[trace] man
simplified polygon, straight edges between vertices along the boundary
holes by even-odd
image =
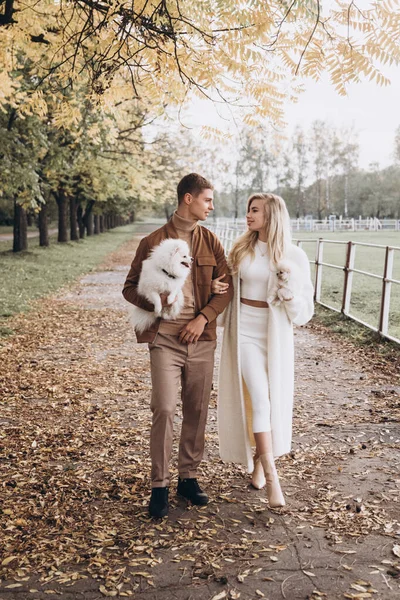
[[[153,414],[150,441],[152,491],[149,507],[150,516],[162,517],[168,514],[169,462],[172,449],[173,423],[179,386],[182,385],[182,406],[183,418],[179,448],[178,466],[179,474],[177,493],[197,505],[205,505],[208,501],[207,494],[201,490],[196,478],[197,470],[203,456],[207,415],[213,375],[214,355],[216,344],[216,318],[225,309],[232,297],[233,291],[223,248],[217,237],[207,229],[199,225],[197,221],[204,221],[213,209],[213,185],[198,174],[192,173],[182,178],[178,185],[178,208],[167,224],[141,240],[123,289],[124,299],[143,309],[153,312],[154,306],[138,294],[137,289],[142,263],[148,256],[151,250],[166,238],[180,238],[188,243],[194,260],[190,274],[185,283],[183,290],[185,300],[184,307],[176,321],[158,319],[156,323],[137,337],[138,342],[148,342],[151,360],[152,391],[151,408]],[[211,295],[211,280],[223,275],[229,286],[226,295]],[[162,295],[162,305],[167,306],[167,295]]]

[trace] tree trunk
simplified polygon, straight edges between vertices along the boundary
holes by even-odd
[[[346,172],[344,182],[344,215],[347,220],[348,214],[348,176]]]
[[[93,234],[93,214],[92,212],[94,204],[94,201],[91,201],[87,203],[83,217],[83,221],[86,229],[87,235],[88,236],[94,235]]]
[[[28,227],[30,227],[32,226],[34,221],[33,220],[33,215],[31,211],[28,211],[27,214],[27,223]]]
[[[321,183],[319,179],[318,178],[317,185],[317,192],[318,196],[317,203],[317,208],[318,220],[322,220],[322,216],[321,197]]]
[[[296,217],[297,219],[300,218],[300,214],[301,196],[301,186],[300,177],[297,185],[296,204]]]
[[[96,214],[95,216],[94,214],[94,234],[96,235],[100,233],[100,215]]]
[[[94,226],[93,213],[91,212],[87,215],[86,222],[86,226],[87,234],[88,236],[92,236],[94,232]]]
[[[38,219],[39,231],[39,245],[42,247],[49,247],[48,219],[48,207],[47,203],[41,205],[41,209],[39,213]]]
[[[99,218],[100,233],[103,233],[105,231],[104,220],[104,215],[100,215]]]
[[[27,217],[26,212],[22,206],[15,201],[14,202],[14,220],[13,243],[13,252],[25,251],[28,249],[27,228]]]
[[[236,169],[235,173],[236,177],[235,189],[234,202],[234,220],[238,219],[239,211],[239,164],[237,161],[236,165]]]
[[[70,223],[70,239],[75,241],[79,239],[78,231],[77,214],[77,203],[75,197],[70,197],[69,205]]]
[[[325,210],[326,216],[329,216],[331,210],[330,207],[330,177],[328,174],[325,179]]]
[[[81,204],[79,204],[77,210],[77,218],[79,229],[79,238],[82,239],[85,237],[85,226],[83,218],[83,210]]]
[[[68,241],[67,218],[67,197],[64,189],[60,188],[56,196],[56,200],[58,207],[58,242],[64,243]]]

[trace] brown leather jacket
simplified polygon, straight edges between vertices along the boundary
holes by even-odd
[[[216,340],[216,319],[229,303],[233,296],[232,280],[228,268],[223,247],[216,235],[204,227],[199,225],[193,232],[192,243],[192,255],[194,259],[192,272],[196,315],[201,313],[207,318],[208,322],[199,340]],[[178,233],[170,220],[162,227],[141,240],[138,247],[123,289],[122,294],[127,301],[145,310],[153,311],[155,306],[137,293],[137,288],[143,260],[147,258],[152,248],[158,245],[163,240],[167,238],[179,238]],[[224,281],[230,285],[226,294],[220,295],[211,295],[211,288],[212,280],[226,273]],[[156,337],[161,319],[157,320],[152,326],[137,337],[138,343],[152,343]]]

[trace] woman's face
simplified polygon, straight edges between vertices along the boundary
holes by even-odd
[[[264,220],[264,216],[263,201],[259,199],[254,199],[251,203],[246,216],[247,224],[249,231],[259,231],[265,228]]]

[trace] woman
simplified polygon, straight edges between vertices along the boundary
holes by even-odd
[[[289,215],[284,200],[275,194],[252,194],[248,201],[247,218],[248,230],[236,240],[228,259],[233,276],[234,297],[224,314],[224,332],[220,365],[218,415],[220,455],[223,460],[244,464],[252,474],[252,485],[260,490],[266,483],[267,495],[271,507],[284,506],[285,502],[281,489],[274,459],[290,451],[291,443],[294,371],[293,324],[302,325],[308,322],[313,314],[313,288],[310,278],[309,262],[304,251],[291,243]],[[213,293],[224,293],[226,287],[220,278],[213,281]],[[255,445],[255,457],[252,456],[251,445]]]

